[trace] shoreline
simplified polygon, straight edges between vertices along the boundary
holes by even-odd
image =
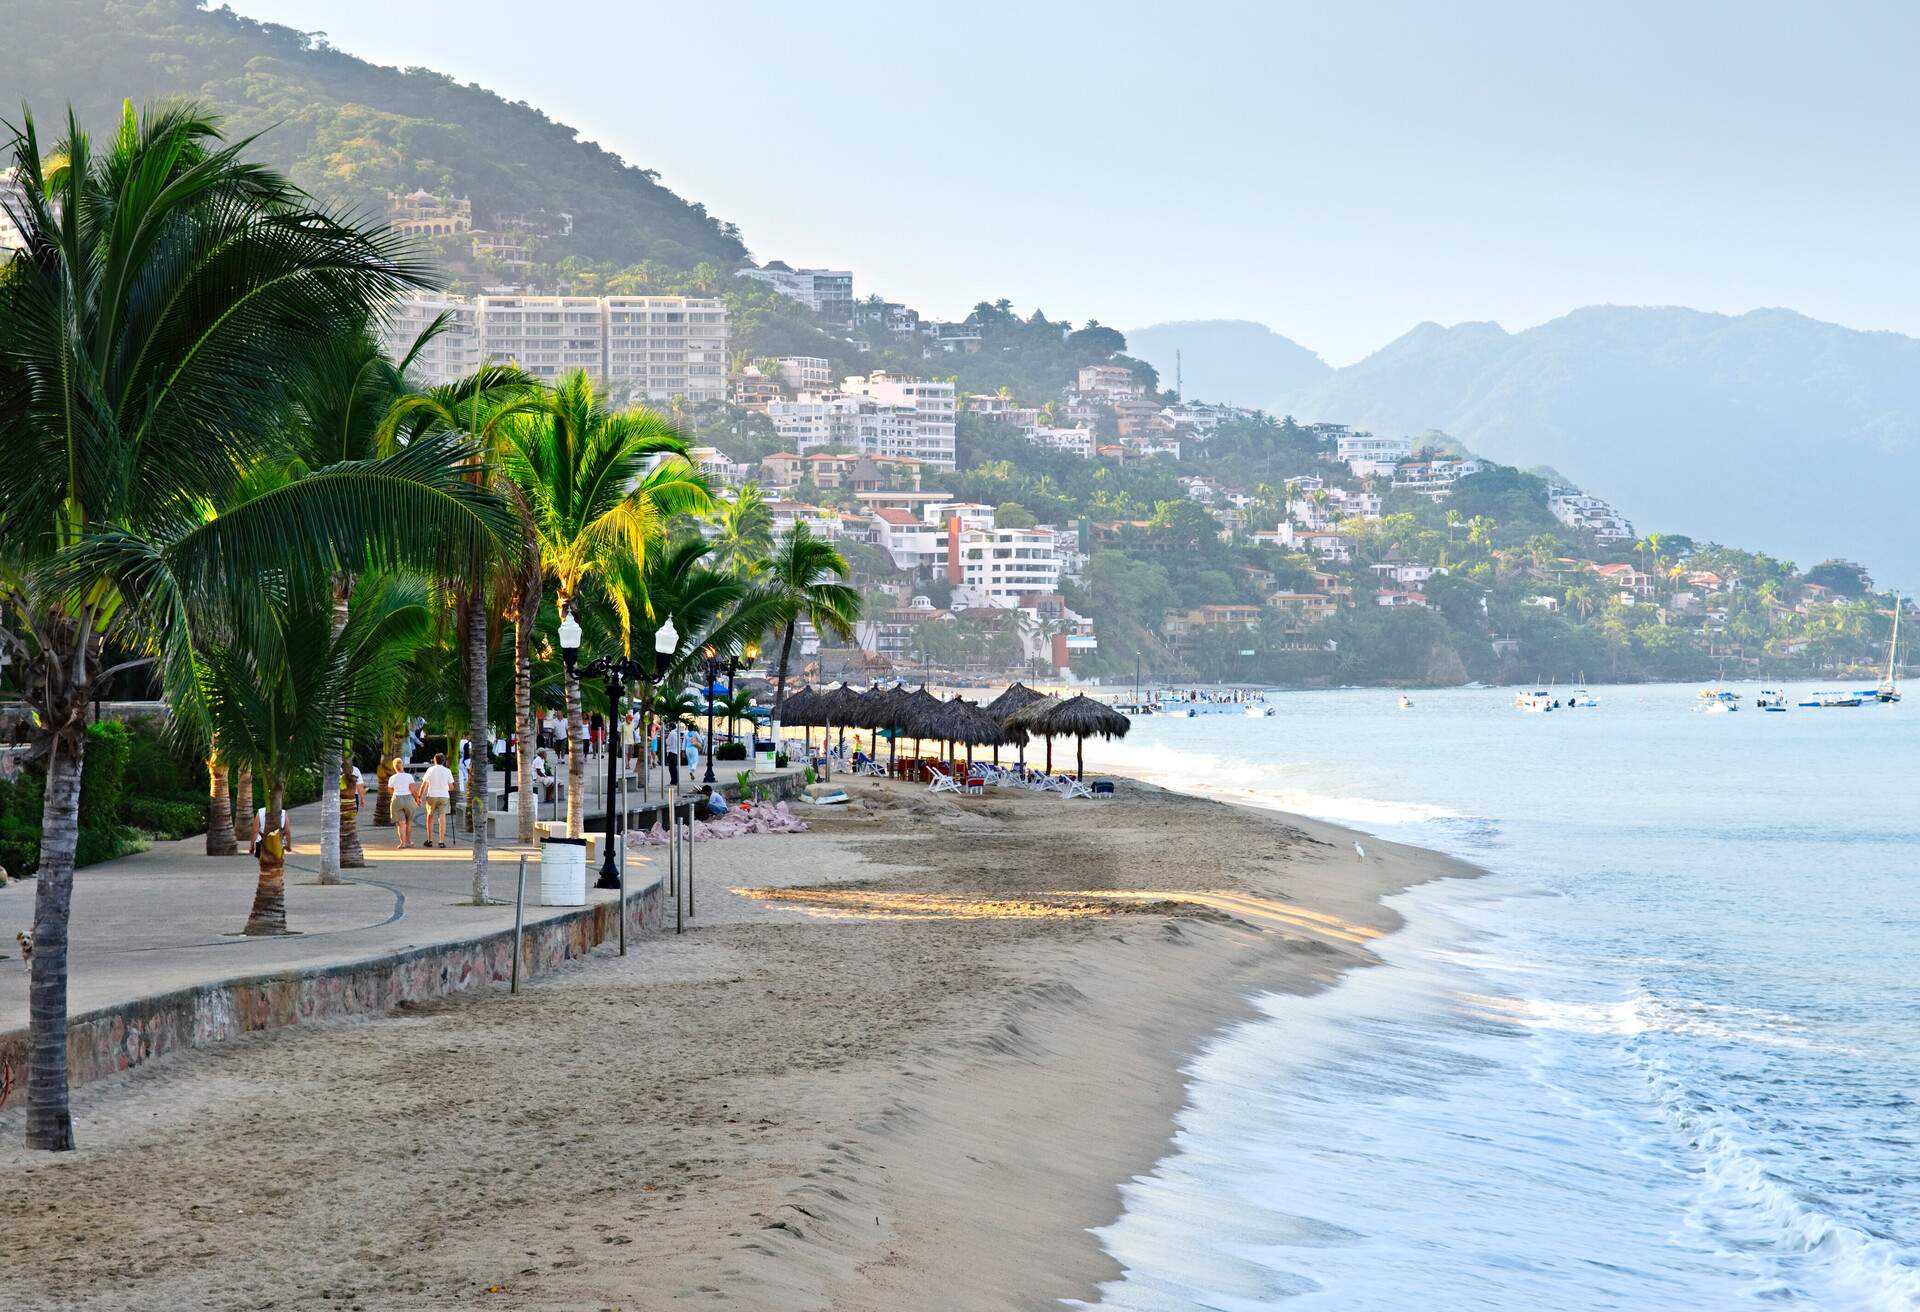
[[[1170,1151],[1190,1060],[1222,1027],[1253,1016],[1252,994],[1319,991],[1375,957],[1366,945],[1401,922],[1380,899],[1419,883],[1480,873],[1455,859],[1373,838],[1338,826],[1125,781],[1117,801],[1080,805],[1029,794],[951,800],[900,784],[850,780],[862,806],[821,816],[809,836],[732,840],[701,847],[702,919],[687,937],[653,936],[632,957],[592,959],[520,995],[451,997],[377,1021],[329,1024],[257,1036],[76,1091],[81,1152],[53,1159],[19,1149],[16,1111],[0,1116],[0,1222],[11,1238],[0,1289],[10,1307],[240,1307],[324,1297],[344,1308],[438,1308],[486,1293],[490,1307],[647,1307],[664,1298],[774,1309],[1035,1308],[1084,1297],[1120,1272],[1092,1232],[1121,1213],[1121,1186]],[[268,1237],[239,1218],[265,1212],[290,1223]]]

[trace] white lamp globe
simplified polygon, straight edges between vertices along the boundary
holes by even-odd
[[[571,612],[568,612],[558,627],[558,635],[561,647],[567,652],[578,652],[582,639],[582,628]]]
[[[668,617],[657,631],[655,639],[655,651],[662,656],[671,655],[677,648],[680,636],[670,617]]]

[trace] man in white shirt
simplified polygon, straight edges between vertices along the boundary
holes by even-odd
[[[668,772],[670,785],[678,787],[680,768],[683,762],[685,739],[685,731],[677,721],[670,725],[665,736],[663,748]]]
[[[435,848],[436,821],[440,848],[448,847],[448,825],[450,813],[450,798],[454,777],[445,764],[445,754],[436,754],[432,763],[422,775],[420,785],[427,816],[427,834],[424,847]]]

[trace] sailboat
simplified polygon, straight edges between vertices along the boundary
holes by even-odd
[[[1902,699],[1897,685],[1896,660],[1902,597],[1896,592],[1894,608],[1892,633],[1890,641],[1886,675],[1876,689],[1877,700],[1882,703],[1897,703]]]

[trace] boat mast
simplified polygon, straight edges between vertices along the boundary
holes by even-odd
[[[1900,594],[1896,593],[1885,684],[1889,690],[1897,690],[1896,675],[1896,656],[1900,616],[1902,603]]]

